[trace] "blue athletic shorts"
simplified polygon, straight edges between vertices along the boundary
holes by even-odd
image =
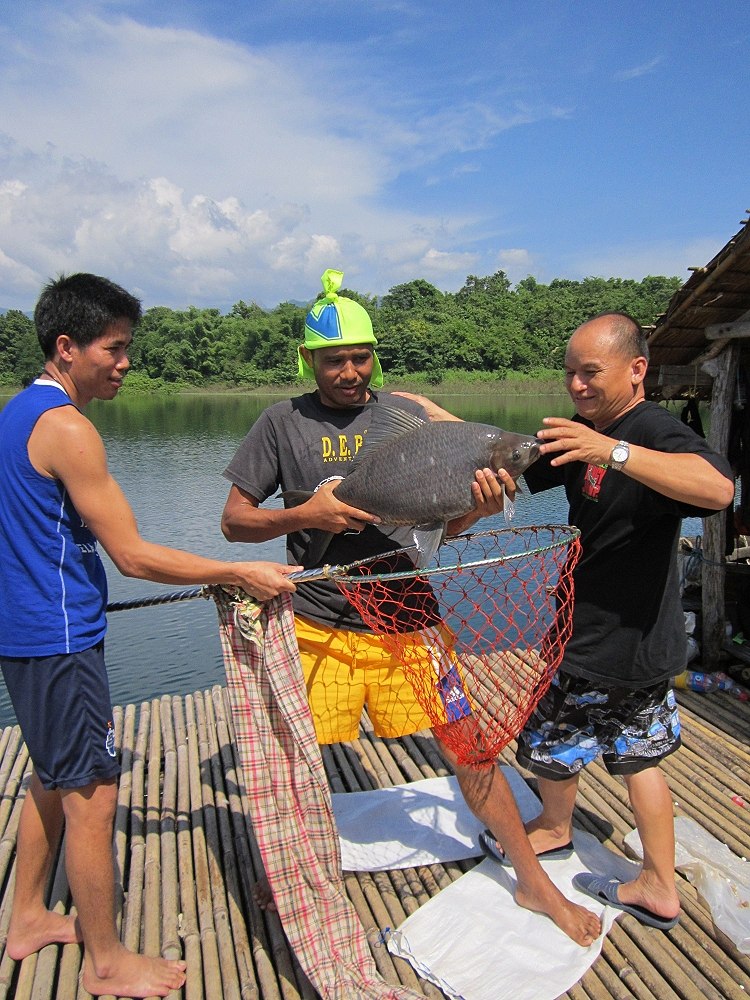
[[[19,725],[42,786],[49,790],[83,787],[96,781],[108,779],[119,775],[119,760],[116,748],[108,681],[104,660],[104,643],[100,643],[80,653],[30,658],[0,658],[0,665]]]
[[[645,688],[605,687],[593,681],[559,672],[532,714],[519,737],[516,758],[521,765],[539,776],[554,780],[570,778],[600,755],[609,773],[615,775],[632,774],[653,766],[680,747],[680,723],[674,694],[667,680]]]

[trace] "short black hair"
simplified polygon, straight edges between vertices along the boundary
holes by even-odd
[[[57,338],[64,333],[79,347],[84,347],[102,335],[108,326],[122,319],[128,319],[134,327],[142,317],[141,301],[118,285],[101,276],[85,273],[78,273],[68,276],[62,274],[45,286],[35,308],[34,319],[39,342],[46,360],[54,356]]]
[[[626,312],[620,311],[604,311],[591,319],[608,318],[612,320],[611,327],[611,332],[616,349],[629,358],[644,357],[649,361],[649,349],[646,334],[638,322]]]

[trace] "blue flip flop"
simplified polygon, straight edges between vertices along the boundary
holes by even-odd
[[[505,867],[513,867],[511,860],[499,846],[494,836],[490,830],[486,829],[477,836],[484,855],[497,861]],[[572,855],[574,848],[573,842],[571,841],[564,845],[541,852],[537,856],[539,860],[565,860]]]
[[[624,903],[619,900],[619,887],[622,883],[616,878],[610,878],[586,872],[577,874],[573,877],[572,882],[574,887],[603,905],[608,905],[621,910],[632,915],[642,923],[665,931],[670,929],[678,923],[679,915],[672,918],[663,917],[646,908],[637,905]]]

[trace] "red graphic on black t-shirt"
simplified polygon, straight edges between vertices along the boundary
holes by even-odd
[[[601,485],[607,468],[596,465],[588,464],[585,472],[582,489],[582,496],[598,502]]]

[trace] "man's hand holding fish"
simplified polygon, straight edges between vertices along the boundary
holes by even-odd
[[[335,477],[320,484],[303,506],[297,509],[302,515],[305,527],[317,529],[338,534],[343,531],[361,531],[369,524],[378,525],[381,519],[376,515],[352,506],[338,499],[333,492],[335,488],[341,481],[341,477]]]

